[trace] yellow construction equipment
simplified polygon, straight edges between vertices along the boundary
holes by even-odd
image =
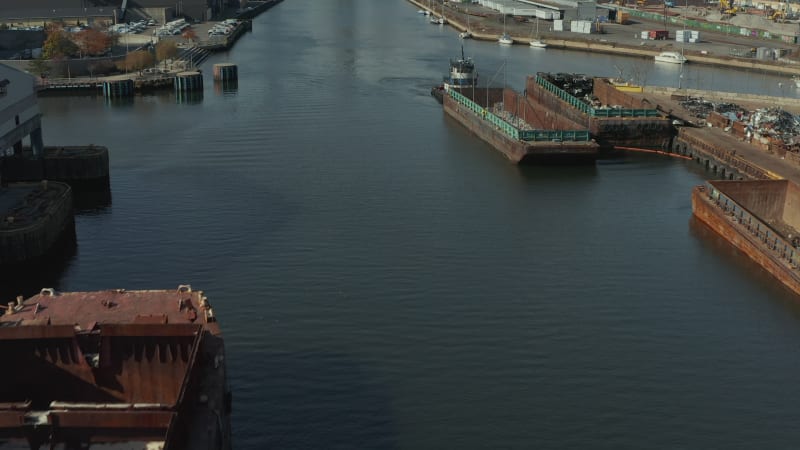
[[[785,11],[781,10],[775,10],[770,16],[769,18],[774,21],[778,22],[779,21],[783,21],[786,19],[786,15]]]
[[[733,0],[720,0],[720,13],[730,15],[735,15],[738,11],[737,7],[733,5]]]

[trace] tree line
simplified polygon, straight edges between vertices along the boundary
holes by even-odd
[[[119,35],[92,28],[87,28],[75,33],[68,33],[61,24],[53,23],[45,27],[46,38],[42,47],[42,52],[41,56],[30,61],[28,67],[29,71],[40,76],[54,75],[59,76],[67,75],[64,68],[68,59],[98,56],[109,54],[112,47],[118,43]],[[150,45],[145,49],[140,49],[127,53],[123,59],[115,61],[107,60],[99,60],[89,63],[88,67],[90,75],[120,71],[135,71],[141,73],[145,68],[153,67],[160,62],[164,62],[166,70],[167,61],[175,58],[178,54],[178,49],[176,43],[170,40],[161,40],[154,46]],[[196,35],[192,29],[187,29],[182,36],[191,42],[196,39]]]

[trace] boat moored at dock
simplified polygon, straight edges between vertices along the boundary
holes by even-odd
[[[664,51],[655,56],[654,59],[657,62],[676,64],[683,64],[689,61],[683,54],[679,52],[669,51]]]

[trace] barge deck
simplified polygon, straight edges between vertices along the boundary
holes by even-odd
[[[129,291],[122,289],[105,291],[60,293],[48,288],[28,299],[19,298],[9,303],[0,319],[0,348],[8,361],[14,361],[13,370],[0,371],[0,448],[118,448],[157,450],[180,449],[229,450],[231,446],[230,423],[231,398],[226,379],[224,347],[219,326],[207,298],[186,284],[175,290]]]
[[[491,108],[490,105],[505,105],[504,99],[516,94],[509,89],[483,89],[476,96],[469,90],[458,91],[452,88],[444,93],[443,107],[445,112],[494,148],[515,164],[535,163],[540,164],[579,164],[594,163],[597,157],[598,145],[590,138],[588,130],[569,130],[533,129],[531,124],[518,116],[503,117],[511,113],[504,109],[499,110]],[[485,93],[485,101],[481,102],[481,98]]]

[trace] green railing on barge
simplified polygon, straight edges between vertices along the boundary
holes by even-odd
[[[594,108],[560,88],[537,73],[536,82],[546,90],[556,95],[562,100],[584,113],[594,117],[633,117],[637,118],[648,117],[660,117],[659,111],[652,109],[638,109],[616,108]]]
[[[448,94],[453,100],[494,125],[510,137],[516,140],[529,141],[571,141],[586,142],[590,140],[590,134],[588,130],[521,130],[506,121],[453,89],[449,89]]]

